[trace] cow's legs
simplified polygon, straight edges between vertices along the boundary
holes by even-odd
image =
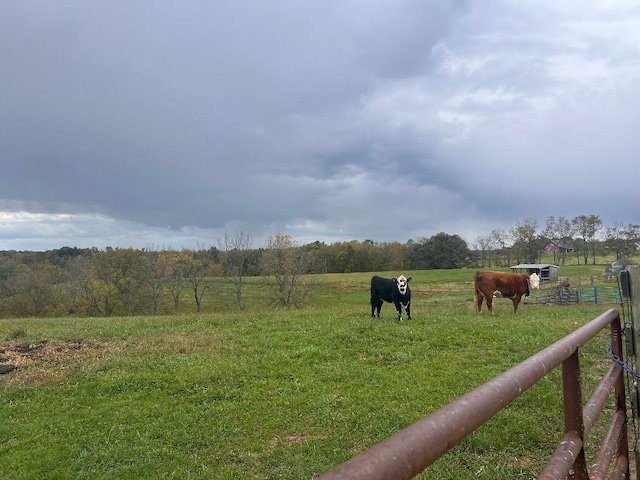
[[[488,295],[490,296],[485,296],[487,308],[492,314],[493,312],[493,295]]]
[[[477,289],[474,294],[474,299],[476,304],[476,308],[479,313],[481,310],[484,297],[481,292],[480,293]]]
[[[407,315],[408,320],[411,320],[410,309],[410,301],[406,306],[405,308]]]
[[[377,300],[372,299],[371,301],[372,311],[372,317],[376,317],[376,309],[377,311],[377,316],[379,319],[380,315],[381,309],[383,302],[383,300]]]
[[[514,315],[517,311],[517,309],[519,304],[522,297],[521,296],[516,294],[512,299],[514,308]]]
[[[402,320],[402,306],[400,302],[396,301],[394,301],[394,305],[396,309],[397,313],[397,320],[400,321]]]

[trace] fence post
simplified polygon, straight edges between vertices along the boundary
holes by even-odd
[[[629,275],[629,294],[632,326],[633,332],[633,356],[635,359],[635,372],[640,371],[640,356],[636,351],[638,345],[640,345],[640,268],[634,265],[627,267]],[[638,410],[640,398],[636,382],[630,382],[633,387],[632,393],[633,397],[630,399],[634,406],[634,412],[636,425],[640,421],[640,417]],[[634,446],[634,450],[636,465],[640,465],[640,445],[636,443]],[[640,480],[640,469],[636,468],[636,479]]]

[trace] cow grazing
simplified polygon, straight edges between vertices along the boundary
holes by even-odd
[[[384,301],[389,302],[394,304],[398,315],[398,321],[402,321],[402,307],[404,306],[408,319],[411,320],[410,310],[411,292],[409,286],[412,277],[406,278],[403,274],[397,278],[388,279],[377,276],[373,276],[371,280],[371,316],[375,317],[377,308],[377,317],[379,318],[382,305]]]
[[[532,280],[529,275],[523,274],[509,273],[490,271],[477,271],[474,278],[474,287],[475,285],[474,298],[478,312],[480,313],[483,301],[486,298],[487,309],[493,313],[493,297],[498,294],[503,297],[512,299],[515,314],[523,296],[529,296],[530,292],[530,288],[539,289],[539,276],[534,273],[535,277]]]

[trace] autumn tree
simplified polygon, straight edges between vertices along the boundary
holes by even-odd
[[[98,316],[110,314],[110,299],[115,287],[106,283],[103,278],[100,278],[98,272],[97,255],[78,257],[68,264],[69,278],[69,291],[72,302],[70,306],[71,311],[77,314],[85,316]]]
[[[44,314],[48,307],[50,310],[57,302],[56,291],[55,287],[65,278],[64,271],[48,262],[31,265],[23,264],[18,265],[15,276],[13,278],[14,299],[20,306],[23,315],[36,316],[40,316]]]
[[[169,250],[152,250],[146,252],[147,267],[145,270],[146,274],[144,278],[144,283],[146,287],[146,296],[148,300],[148,309],[150,314],[154,315],[158,314],[163,304],[171,283],[173,266],[172,261],[173,252]]]

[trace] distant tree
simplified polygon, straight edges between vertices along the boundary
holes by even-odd
[[[481,235],[476,238],[474,249],[477,253],[476,263],[481,269],[486,267],[491,268],[492,264],[492,259],[494,250],[493,245],[492,239],[490,235]]]
[[[350,242],[344,245],[344,249],[340,253],[338,259],[339,264],[341,267],[341,273],[350,273],[354,271],[355,259],[355,250],[353,242]]]
[[[536,233],[538,228],[538,223],[536,219],[531,218],[527,218],[520,222],[516,222],[516,225],[512,228],[511,233],[514,243],[514,253],[516,254],[517,262],[521,263],[523,259],[530,263],[535,263],[538,259],[541,253],[540,243],[537,239]]]
[[[201,311],[203,297],[209,285],[205,282],[206,276],[206,266],[198,251],[194,251],[184,250],[184,264],[185,268],[184,273],[187,280],[191,288],[195,302],[197,313]]]
[[[128,315],[143,313],[146,307],[147,297],[142,294],[144,291],[144,280],[147,276],[148,263],[143,251],[131,248],[118,248],[114,249],[109,249],[105,252],[105,258],[113,275],[112,280],[117,290],[119,299],[123,314]]]
[[[176,314],[179,310],[180,299],[185,288],[185,280],[190,262],[191,257],[181,252],[171,251],[173,252],[169,252],[170,262],[168,273],[167,285],[172,301],[173,309]]]
[[[121,284],[121,278],[122,271],[118,269],[117,264],[114,259],[115,254],[113,248],[108,248],[104,251],[98,252],[95,256],[89,281],[85,287],[93,298],[94,303],[97,311],[107,316],[122,313],[119,300],[117,293]]]
[[[608,250],[614,252],[617,260],[627,265],[631,253],[635,250],[635,245],[640,237],[640,225],[632,224],[625,226],[619,223],[617,223],[607,228],[605,232],[605,245]]]
[[[309,295],[309,285],[305,277],[308,267],[308,260],[307,253],[288,235],[279,234],[268,238],[262,260],[262,274],[266,284],[271,289],[272,295],[271,299],[274,305],[285,308],[298,307],[303,305]]]
[[[427,268],[432,269],[450,269],[461,268],[469,257],[470,254],[467,243],[458,235],[450,235],[443,232],[440,232],[429,239],[426,243],[426,252]]]
[[[422,236],[409,244],[407,253],[409,262],[409,268],[412,269],[422,270],[430,268],[429,265],[429,237]]]
[[[307,253],[309,260],[309,269],[310,273],[328,273],[327,246],[324,242],[316,241],[304,246],[304,248]]]
[[[148,250],[146,254],[147,263],[146,274],[144,280],[146,287],[146,295],[148,299],[148,303],[149,313],[153,315],[159,314],[160,308],[167,305],[163,301],[167,293],[171,279],[172,261],[172,252],[168,250],[160,250],[150,251]]]
[[[17,274],[13,277],[15,282],[14,291],[15,300],[22,305],[22,311],[23,315],[40,316],[46,311],[47,307],[51,308],[55,306],[57,300],[55,296],[55,285],[59,284],[65,277],[64,272],[59,268],[48,263],[40,263],[31,266],[24,264],[20,264],[17,269]]]
[[[490,234],[491,240],[497,251],[500,255],[502,260],[501,259],[502,266],[509,266],[511,262],[511,249],[509,243],[511,239],[508,233],[501,229],[494,229]]]
[[[560,263],[560,259],[562,264],[565,264],[568,247],[572,242],[573,238],[574,227],[570,221],[564,217],[560,216],[552,221],[551,228],[547,224],[547,228],[544,233],[549,239],[553,240],[562,247],[557,256],[554,251],[554,263]],[[553,219],[555,217],[548,217]]]
[[[226,278],[234,287],[236,303],[239,309],[244,309],[242,298],[243,288],[246,282],[247,274],[249,270],[249,252],[252,245],[252,240],[249,234],[241,231],[231,235],[225,231],[223,239],[219,241],[219,246],[223,252],[223,264]]]
[[[69,271],[71,302],[71,312],[84,316],[96,316],[109,315],[111,310],[107,311],[110,306],[109,298],[114,287],[107,284],[98,275],[98,266],[97,255],[76,257],[68,266]]]
[[[589,255],[591,252],[594,265],[596,262],[596,244],[597,237],[601,230],[603,225],[601,218],[597,215],[581,215],[572,219],[572,224],[575,229],[575,233],[582,241],[581,249],[583,256],[585,265],[587,264]]]
[[[390,270],[400,271],[406,268],[411,268],[407,261],[408,253],[408,245],[397,242],[387,242],[377,245],[381,250],[381,257],[376,269],[389,271]]]

